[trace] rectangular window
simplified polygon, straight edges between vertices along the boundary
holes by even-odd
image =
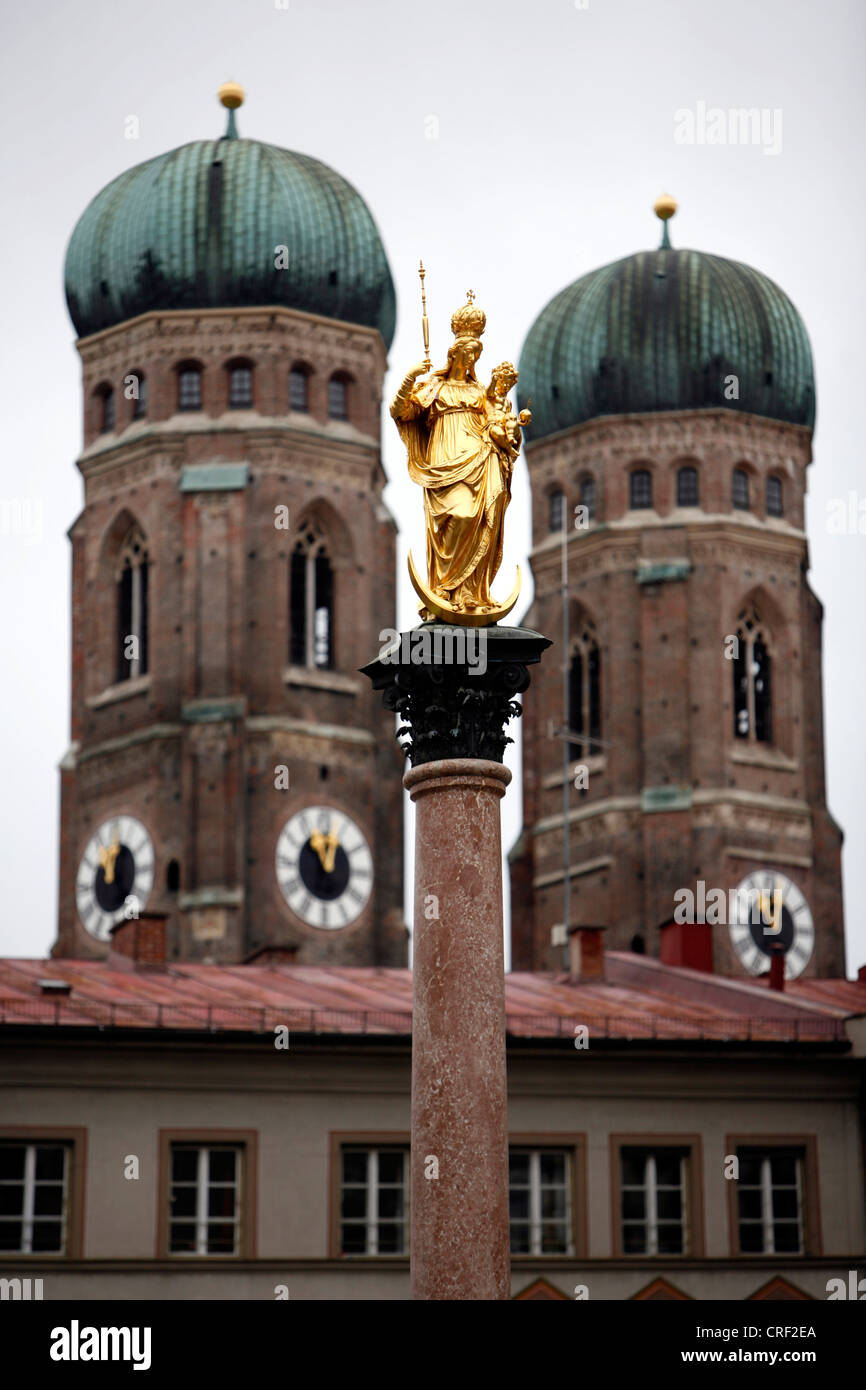
[[[306,412],[308,408],[308,390],[307,373],[298,369],[292,369],[289,376],[289,402],[291,410]]]
[[[252,406],[253,402],[252,379],[252,368],[242,366],[233,368],[230,373],[229,404],[230,408],[247,408]]]
[[[511,1148],[509,1156],[510,1251],[516,1255],[573,1254],[573,1224],[571,1206],[571,1156],[569,1152],[543,1149]]]
[[[341,1148],[340,1216],[340,1253],[350,1255],[404,1255],[409,1253],[409,1217],[408,1148],[401,1146],[374,1147],[346,1145]]]
[[[783,517],[783,504],[782,483],[780,479],[771,475],[767,480],[767,515],[775,517]]]
[[[342,378],[331,378],[328,383],[328,410],[329,418],[337,420],[344,420],[348,419],[347,384]]]
[[[738,1146],[736,1153],[739,1165],[737,1184],[737,1216],[740,1253],[748,1254],[804,1254],[803,1187],[804,1150],[787,1148],[765,1149]]]
[[[687,1253],[686,1168],[688,1150],[676,1148],[647,1149],[623,1146],[620,1151],[620,1210],[623,1253],[627,1255],[667,1255]]]
[[[636,470],[630,476],[630,509],[647,509],[652,507],[652,478],[649,470]]]
[[[180,371],[178,379],[178,409],[182,411],[187,410],[197,410],[201,408],[201,375],[198,369],[190,368]]]
[[[549,499],[549,530],[553,532],[562,530],[565,499],[564,493],[558,490],[551,493]]]
[[[172,1254],[234,1256],[240,1252],[240,1222],[243,1149],[240,1145],[171,1143],[170,1205],[168,1250]]]
[[[27,1254],[66,1254],[68,1250],[69,1191],[71,1160],[71,1145],[63,1142],[4,1142],[0,1143],[0,1251]]]
[[[749,480],[748,475],[744,470],[738,469],[733,472],[732,483],[732,504],[735,509],[748,510],[750,505],[749,500]]]

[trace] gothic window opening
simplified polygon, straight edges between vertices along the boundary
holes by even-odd
[[[229,408],[234,409],[253,408],[253,369],[251,364],[247,362],[232,363],[228,368],[229,380],[229,395],[228,400]]]
[[[585,476],[580,483],[580,504],[586,508],[588,521],[594,521],[596,514],[596,488],[595,479],[590,476]]]
[[[149,566],[147,547],[142,532],[136,527],[130,533],[121,549],[117,577],[117,637],[115,675],[117,684],[143,675],[148,672],[148,588]]]
[[[178,371],[178,411],[185,411],[200,410],[202,405],[202,392],[201,371],[197,364],[184,364]]]
[[[132,416],[133,420],[139,419],[145,417],[147,413],[147,381],[143,374],[139,373],[131,373],[136,378],[137,386],[137,395],[133,397],[133,403]]]
[[[98,388],[99,408],[99,428],[101,433],[109,433],[115,429],[115,398],[113,389],[106,384]]]
[[[677,475],[677,507],[695,507],[699,505],[698,471],[694,466],[684,466],[679,469]]]
[[[652,507],[652,478],[649,470],[639,469],[630,473],[630,509],[648,509]]]
[[[334,577],[325,539],[318,527],[313,524],[305,527],[291,557],[290,570],[290,664],[331,670],[334,664]]]
[[[583,622],[573,646],[569,677],[568,729],[579,737],[569,744],[569,758],[578,760],[600,753],[601,722],[600,651],[594,627],[590,622]]]
[[[737,647],[733,662],[734,696],[734,732],[736,737],[768,743],[772,741],[771,698],[771,661],[766,632],[755,605],[751,605],[739,614],[737,632]]]
[[[289,406],[292,411],[308,412],[309,406],[309,371],[305,366],[297,365],[292,367],[289,374]]]
[[[563,520],[565,504],[565,495],[562,490],[556,489],[549,494],[549,529],[550,533],[561,531],[563,527]]]
[[[348,420],[348,378],[343,374],[336,374],[329,379],[328,386],[328,415],[330,419],[339,420]]]
[[[783,492],[781,479],[775,476],[770,476],[767,480],[766,505],[767,515],[774,517],[783,517]]]
[[[743,469],[734,469],[732,480],[732,504],[735,509],[744,510],[750,510],[749,487],[749,480],[748,473]]]

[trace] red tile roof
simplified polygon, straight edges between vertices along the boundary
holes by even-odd
[[[219,1031],[269,1031],[280,1023],[297,1032],[408,1035],[411,1030],[412,978],[410,970],[289,965],[212,965],[180,962],[161,969],[134,969],[115,961],[2,959],[0,963],[0,1026],[43,1025]],[[605,978],[572,984],[565,974],[515,973],[506,976],[507,1027],[512,1037],[574,1036],[575,1025],[586,1024],[591,1036],[625,1039],[807,1040],[826,1041],[845,1038],[845,1019],[866,1013],[866,981],[812,980],[787,986],[783,993],[770,992],[765,981],[734,980],[661,964],[652,958],[608,951]],[[41,989],[41,980],[64,981],[72,987],[70,993],[58,997]]]

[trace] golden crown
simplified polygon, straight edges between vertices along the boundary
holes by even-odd
[[[477,306],[473,304],[474,292],[470,290],[467,294],[467,303],[453,313],[451,320],[451,328],[455,338],[479,338],[486,328],[486,314]]]

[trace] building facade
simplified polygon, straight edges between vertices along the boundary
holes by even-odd
[[[521,360],[521,402],[533,398],[533,424],[527,454],[532,485],[534,602],[524,622],[558,639],[563,629],[563,545],[567,546],[569,694],[565,711],[561,663],[547,661],[524,700],[524,830],[512,853],[513,961],[518,969],[552,969],[562,964],[564,835],[562,729],[568,730],[570,923],[605,925],[611,947],[659,953],[661,928],[674,917],[679,894],[728,896],[741,885],[779,890],[788,974],[844,975],[840,832],[825,803],[820,606],[809,585],[804,514],[815,407],[810,342],[798,312],[780,289],[756,270],[714,256],[671,248],[667,227],[672,201],[658,201],[665,231],[661,246],[590,273],[550,301],[529,332]],[[761,973],[770,965],[764,942],[722,913],[710,911],[715,968],[725,974]]]
[[[237,137],[231,87],[229,125],[222,139],[192,143],[119,176],[86,209],[70,241],[65,280],[83,366],[84,507],[73,527],[72,743],[62,763],[60,912],[56,955],[105,955],[111,925],[146,908],[166,914],[171,957],[239,961],[268,948],[300,960],[382,965],[404,964],[408,938],[403,919],[402,803],[392,719],[357,672],[395,616],[395,524],[383,501],[380,408],[387,349],[394,329],[394,289],[377,229],[361,197],[334,171],[307,157]]]

